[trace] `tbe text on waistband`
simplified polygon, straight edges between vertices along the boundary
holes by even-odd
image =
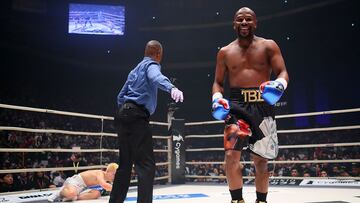
[[[264,102],[264,101],[261,96],[261,93],[259,89],[232,89],[230,95],[231,93],[230,98],[233,99],[238,100],[241,102]]]

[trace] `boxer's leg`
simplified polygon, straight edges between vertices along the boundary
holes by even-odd
[[[230,124],[225,126],[224,135],[225,160],[225,168],[227,180],[232,199],[232,202],[240,203],[243,199],[242,194],[243,181],[242,176],[242,168],[240,162],[243,138],[242,140],[237,133],[238,131],[238,126],[234,124]]]
[[[61,190],[60,195],[61,197],[66,200],[76,200],[77,198],[78,193],[78,189],[74,186],[70,185],[67,185]]]
[[[268,191],[269,183],[269,173],[270,175],[268,168],[268,161],[267,159],[254,154],[251,154],[251,158],[253,159],[255,167],[255,172],[256,170],[255,177],[255,184],[257,196],[257,201],[261,202],[265,202]]]
[[[81,193],[78,197],[78,200],[85,200],[96,199],[100,197],[101,195],[100,191],[96,190],[91,190],[88,192]]]
[[[243,184],[241,167],[240,162],[241,152],[236,150],[227,150],[225,153],[225,165],[226,175],[229,187],[230,190],[234,190],[242,188]]]

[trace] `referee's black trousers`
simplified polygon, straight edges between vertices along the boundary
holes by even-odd
[[[153,194],[153,184],[155,172],[155,163],[153,149],[152,134],[149,123],[149,114],[145,108],[133,103],[125,103],[118,111],[115,120],[115,124],[117,128],[119,152],[119,167],[116,172],[112,190],[110,196],[109,203],[123,203],[126,197],[130,183],[132,168],[133,163],[138,177],[138,192],[137,203],[151,203]]]

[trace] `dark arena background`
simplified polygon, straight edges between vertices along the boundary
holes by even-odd
[[[128,73],[143,58],[145,43],[153,39],[160,41],[164,49],[164,56],[161,65],[162,71],[184,94],[184,102],[175,104],[171,100],[169,94],[159,90],[157,110],[150,120],[157,122],[168,122],[169,111],[175,111],[174,118],[183,119],[184,135],[203,135],[222,132],[223,125],[202,125],[194,127],[186,122],[214,121],[211,112],[211,101],[217,51],[237,37],[232,26],[233,15],[239,8],[246,6],[254,10],[259,21],[255,35],[275,40],[281,49],[290,78],[289,86],[276,106],[276,114],[280,115],[360,108],[360,37],[360,1],[354,0],[146,0],[3,0],[0,7],[1,36],[0,41],[0,104],[4,104],[108,116],[114,116],[116,108],[116,96],[126,80]],[[304,144],[357,143],[339,147],[291,149],[280,150],[278,161],[297,160],[349,159],[348,163],[316,164],[306,171],[308,165],[290,164],[275,169],[276,175],[291,176],[292,169],[297,169],[301,177],[307,172],[313,177],[318,177],[323,169],[331,176],[342,176],[357,177],[355,187],[359,188],[360,166],[360,132],[359,128],[360,114],[355,112],[344,114],[318,114],[314,116],[279,119],[276,124],[280,130],[291,129],[329,128],[335,126],[358,126],[341,132],[318,131],[279,136],[279,145]],[[44,167],[67,167],[52,160],[66,160],[72,153],[24,152],[6,152],[6,148],[58,148],[73,149],[82,143],[81,148],[101,148],[117,149],[116,138],[109,138],[109,142],[102,142],[102,137],[92,139],[79,136],[73,141],[52,136],[0,129],[0,165],[2,170]],[[102,130],[115,133],[111,120],[105,124],[89,119],[69,118],[62,116],[37,114],[4,108],[0,108],[0,127],[13,126],[40,129],[61,129],[88,132]],[[223,152],[215,151],[208,154],[198,152],[192,153],[189,149],[186,153],[187,161],[223,161]],[[200,147],[222,147],[222,138],[201,139],[197,142],[186,139],[186,149]],[[86,12],[82,7],[69,14],[70,4],[82,4],[110,6],[103,14],[95,11]],[[101,165],[110,161],[117,162],[117,154],[104,151],[100,159],[87,158],[87,165]],[[206,164],[186,167],[183,159],[182,167],[186,168],[185,175],[209,175]],[[168,135],[167,127],[153,127],[154,134]],[[216,182],[205,178],[194,179],[189,176],[185,182]],[[252,165],[245,163],[246,174],[251,175]],[[154,145],[162,149],[170,149],[162,146],[166,141],[161,140]],[[162,168],[157,170],[157,176],[170,174]],[[16,191],[40,188],[29,186],[17,188]],[[4,184],[4,172],[0,174],[0,183]],[[14,183],[18,181],[18,172],[13,174]],[[69,33],[69,20],[75,32]],[[165,161],[159,154],[156,161]],[[225,177],[218,182],[226,185]],[[119,13],[112,8],[124,9]],[[358,191],[351,196],[360,196]],[[156,184],[167,184],[159,180]],[[49,172],[49,180],[54,178]],[[229,192],[225,186],[223,192]],[[225,91],[225,98],[230,94]],[[218,163],[219,171],[223,170]],[[247,155],[243,161],[248,161]],[[37,139],[42,136],[47,138]]]

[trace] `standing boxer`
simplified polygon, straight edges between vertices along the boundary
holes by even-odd
[[[231,203],[244,203],[242,195],[243,183],[240,162],[241,152],[243,147],[247,147],[251,153],[251,157],[254,162],[256,171],[255,178],[256,193],[257,197],[256,203],[265,203],[267,195],[269,182],[268,159],[272,159],[276,158],[278,151],[278,143],[276,129],[276,125],[273,105],[278,101],[286,88],[289,78],[280,49],[276,43],[272,40],[262,38],[254,35],[257,25],[257,19],[254,11],[246,7],[242,7],[235,14],[233,24],[233,28],[237,35],[237,39],[226,46],[220,49],[217,55],[215,78],[212,89],[213,97],[213,117],[219,120],[225,120],[224,138],[226,173],[228,184],[232,199]],[[227,75],[230,88],[230,103],[221,95],[224,91],[224,84],[225,75]],[[270,82],[271,73],[273,72],[277,79]]]

